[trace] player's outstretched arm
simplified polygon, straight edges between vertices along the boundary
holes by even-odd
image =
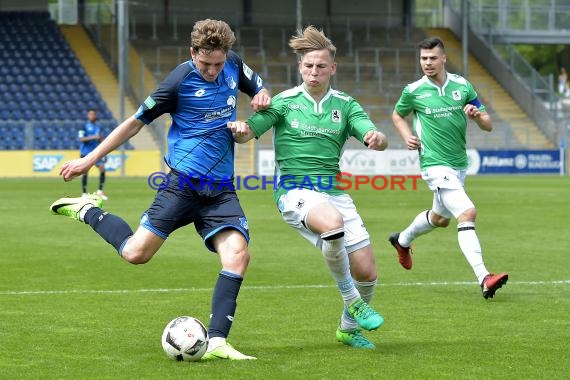
[[[246,122],[240,121],[231,121],[227,123],[228,127],[231,131],[235,142],[242,144],[247,142],[255,137],[254,133]]]
[[[83,158],[72,160],[64,163],[60,171],[60,175],[63,177],[64,181],[68,181],[87,172],[98,161],[104,157],[139,132],[144,123],[133,116],[126,120],[114,129],[93,151]]]

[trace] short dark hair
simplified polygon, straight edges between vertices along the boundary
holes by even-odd
[[[443,51],[445,50],[443,41],[438,37],[434,37],[430,38],[427,38],[422,41],[417,46],[421,49],[432,49],[436,47],[438,47]]]

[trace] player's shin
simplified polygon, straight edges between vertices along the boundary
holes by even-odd
[[[98,233],[102,238],[110,244],[120,253],[123,244],[129,237],[133,235],[133,231],[130,227],[124,220],[117,216],[109,213],[97,207],[92,207],[86,211],[83,217],[84,222],[90,225],[94,231]]]

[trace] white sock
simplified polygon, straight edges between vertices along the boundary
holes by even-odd
[[[208,344],[207,352],[210,352],[216,348],[226,344],[226,339],[222,337],[213,337],[209,339]]]
[[[465,257],[472,268],[478,280],[478,283],[481,284],[485,276],[489,274],[484,264],[479,240],[475,231],[475,223],[470,221],[466,222],[458,223],[458,241],[461,249]]]
[[[369,282],[361,282],[354,280],[354,283],[356,288],[360,294],[361,297],[365,302],[369,304],[374,294],[376,284],[377,280]],[[358,328],[358,324],[354,319],[348,312],[347,308],[345,307],[341,316],[340,325],[340,330],[348,330]]]
[[[341,293],[345,305],[349,305],[359,298],[361,297],[355,286],[350,273],[349,260],[344,244],[344,238],[342,237],[332,240],[323,240],[322,250],[325,261]]]
[[[429,216],[430,210],[426,210],[419,213],[408,227],[400,233],[398,241],[401,246],[405,247],[409,247],[412,241],[417,237],[424,234],[429,232],[436,228],[435,226],[430,223]]]

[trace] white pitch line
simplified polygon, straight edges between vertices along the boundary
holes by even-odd
[[[12,296],[25,295],[54,295],[77,294],[122,294],[145,293],[191,292],[199,292],[212,291],[214,288],[156,288],[154,289],[127,289],[105,290],[75,289],[77,290],[41,290],[19,291],[0,291],[0,295]],[[402,282],[398,283],[380,283],[379,287],[406,287],[449,286],[471,286],[477,284],[474,282]],[[268,290],[291,289],[307,289],[334,288],[334,285],[270,285],[266,286],[244,286],[241,290]],[[570,280],[553,280],[549,281],[510,281],[507,285],[566,285],[570,284]]]

